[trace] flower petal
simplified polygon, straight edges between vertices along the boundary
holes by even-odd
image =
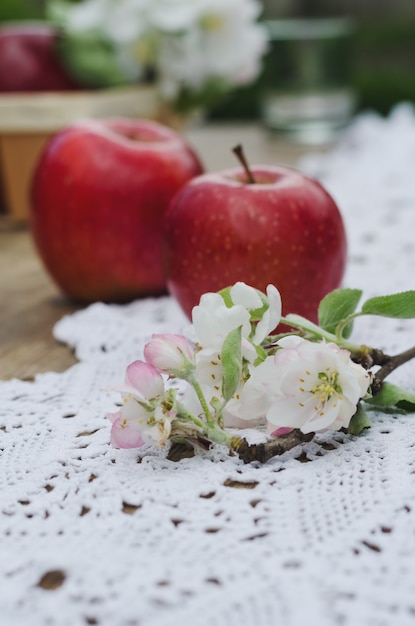
[[[113,423],[122,416],[120,411],[117,411],[112,413],[107,413],[107,418]]]
[[[125,421],[121,416],[114,421],[111,430],[111,443],[114,447],[121,448],[134,448],[142,446],[144,442],[141,436],[141,427],[138,423]]]
[[[314,407],[315,403],[313,398],[307,398],[305,402],[300,404],[298,397],[281,397],[274,400],[267,413],[267,421],[274,425],[281,427],[298,428],[302,429],[303,427],[314,413]]]
[[[241,305],[247,309],[250,310],[260,309],[264,304],[259,294],[256,289],[248,285],[243,282],[237,282],[232,286],[230,290],[230,294],[232,301],[235,305]]]
[[[266,293],[269,304],[269,308],[264,314],[262,318],[257,324],[254,337],[253,342],[258,345],[277,327],[281,319],[282,307],[281,295],[274,285],[269,284],[267,287]]]
[[[164,381],[159,371],[150,364],[143,361],[137,360],[128,365],[126,373],[126,384],[135,388],[146,398],[154,398],[163,394],[164,392]]]
[[[235,305],[231,307],[227,307],[220,295],[216,293],[207,293],[202,295],[199,305],[195,306],[192,311],[192,319],[195,332],[199,343],[204,347],[220,349],[225,338],[231,331],[241,326],[243,336],[248,337],[251,329],[249,312],[242,305]]]
[[[281,427],[274,430],[271,433],[270,431],[270,436],[275,437],[277,438],[288,434],[293,431],[293,429],[288,427]]]

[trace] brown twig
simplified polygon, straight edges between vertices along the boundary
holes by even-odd
[[[354,362],[359,363],[363,367],[368,370],[374,366],[381,366],[387,363],[392,357],[389,355],[385,354],[382,350],[373,348],[367,348],[358,354],[352,354],[352,358]]]
[[[267,441],[259,444],[250,444],[244,439],[240,439],[238,444],[235,445],[233,449],[237,452],[240,458],[246,463],[257,461],[265,463],[275,456],[279,456],[300,444],[308,442],[314,437],[314,433],[304,434],[299,430],[296,429],[285,435]]]
[[[415,358],[415,346],[405,351],[394,356],[391,356],[386,359],[380,368],[376,373],[373,379],[371,387],[373,395],[376,395],[381,390],[383,382],[387,376],[391,373],[396,369],[405,363]]]
[[[258,444],[250,444],[243,438],[235,437],[233,445],[231,449],[236,452],[244,463],[249,463],[255,461],[265,463],[275,456],[279,456],[300,444],[310,441],[313,437],[315,433],[304,434],[299,430],[294,430],[286,435],[271,439],[265,442]],[[195,453],[195,449],[202,446],[196,440],[192,442],[186,441],[173,441],[168,453],[167,458],[172,461],[177,462],[183,459],[192,457]]]

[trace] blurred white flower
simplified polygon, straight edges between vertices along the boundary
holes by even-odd
[[[57,21],[62,20],[65,26],[65,30],[67,34],[81,34],[94,29],[102,31],[105,18],[106,8],[107,3],[102,0],[86,0],[71,6],[60,3],[50,3],[50,11],[53,19]]]
[[[158,64],[162,92],[168,97],[175,97],[183,87],[199,89],[211,78],[220,79],[231,85],[240,85],[252,81],[259,72],[261,58],[265,50],[266,40],[263,28],[255,22],[261,9],[259,3],[254,0],[194,0],[193,2],[165,0],[159,3],[154,11],[154,23],[164,35],[160,41],[160,55]]]
[[[156,70],[162,96],[168,100],[176,100],[184,92],[198,92],[213,84],[219,90],[248,83],[254,80],[260,71],[261,59],[266,47],[267,38],[264,27],[257,22],[262,7],[258,0],[87,0],[74,4],[59,0],[49,0],[49,14],[67,36],[89,35],[103,38],[113,49],[114,58],[127,80],[135,80],[143,74],[145,68],[151,66]]]
[[[92,31],[96,31],[105,36],[112,42],[125,43],[130,43],[138,39],[148,28],[147,12],[148,0],[82,0],[84,1],[69,5],[61,2],[50,2],[52,18],[63,20],[66,33],[71,34],[80,34]]]

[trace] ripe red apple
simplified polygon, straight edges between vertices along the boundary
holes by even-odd
[[[59,91],[78,88],[76,81],[70,76],[57,57],[56,50],[57,31],[50,25],[39,23],[22,23],[5,24],[0,29],[0,92]]]
[[[139,296],[163,293],[166,289],[161,256],[163,215],[173,195],[191,178],[201,173],[202,168],[197,156],[181,136],[169,128],[152,121],[117,118],[104,120],[89,120],[77,123],[57,133],[48,143],[35,170],[32,188],[32,231],[39,252],[49,273],[64,292],[76,300],[90,302],[99,300],[124,302]]]
[[[176,196],[165,215],[165,231],[164,254],[168,289],[190,318],[192,308],[204,292],[217,291],[238,281],[242,281],[264,291],[268,283],[276,285],[281,292],[284,313],[298,313],[316,322],[319,302],[326,294],[340,285],[344,273],[346,260],[346,235],[341,215],[333,199],[319,183],[291,169],[274,166],[255,166],[251,171],[256,182],[249,184],[246,170],[239,168],[202,175],[192,180]]]

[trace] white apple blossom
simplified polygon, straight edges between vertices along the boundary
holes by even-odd
[[[171,425],[176,416],[176,409],[174,399],[171,393],[165,391],[163,378],[158,370],[148,363],[141,361],[135,361],[127,367],[125,384],[112,387],[111,390],[121,392],[123,404],[119,411],[107,415],[112,423],[111,436],[111,442],[115,447],[126,448],[139,447],[145,443],[153,443],[164,446],[171,432]]]
[[[221,349],[224,340],[229,333],[240,326],[242,327],[242,337],[249,340],[255,345],[259,345],[265,338],[279,323],[281,316],[281,297],[275,286],[267,285],[266,296],[254,288],[242,282],[236,282],[229,290],[229,294],[217,293],[207,293],[202,295],[199,305],[195,306],[192,311],[192,319],[195,338],[202,348],[208,348]],[[251,318],[254,312],[261,311],[258,320]],[[245,347],[249,350],[246,342]]]
[[[77,3],[72,6],[64,3],[50,3],[49,12],[52,19],[56,22],[64,24],[66,34],[81,34],[93,30],[102,31],[104,22],[106,10],[108,3],[102,0],[85,0],[82,2]]]
[[[207,293],[202,296],[199,304],[193,308],[192,314],[194,338],[199,348],[195,356],[195,375],[201,386],[205,397],[210,406],[213,400],[224,404],[222,393],[224,374],[222,360],[222,351],[224,342],[229,333],[241,327],[241,350],[245,365],[241,374],[240,384],[235,391],[234,396],[226,405],[224,415],[226,426],[239,426],[238,406],[247,371],[246,364],[255,362],[257,355],[256,348],[279,323],[281,316],[281,298],[277,289],[272,285],[267,286],[266,295],[242,282],[237,282],[230,288],[218,293]]]
[[[200,18],[202,8],[202,4],[201,0],[159,0],[156,2],[149,2],[148,4],[150,19],[155,28],[164,33],[176,33],[185,32],[193,28]]]
[[[50,18],[69,36],[88,34],[92,37],[99,36],[109,42],[114,51],[114,57],[127,80],[135,80],[141,76],[145,67],[153,66],[157,72],[161,94],[168,100],[175,100],[183,89],[200,90],[211,80],[220,81],[223,87],[245,84],[255,79],[260,70],[261,60],[266,48],[267,39],[264,27],[257,22],[262,5],[256,0],[86,0],[75,4],[53,0],[48,0]]]
[[[66,32],[70,34],[81,34],[95,31],[105,36],[113,43],[130,43],[137,39],[149,28],[147,16],[149,0],[84,0],[71,5],[63,3],[51,3],[51,15],[57,20],[63,22]]]
[[[350,420],[356,411],[359,400],[365,397],[371,382],[371,375],[360,365],[353,362],[348,351],[340,348],[335,343],[313,342],[294,336],[288,336],[278,342],[280,348],[274,356],[269,356],[257,367],[251,369],[251,374],[241,393],[241,401],[237,411],[239,417],[247,418],[266,416],[272,431],[281,428],[299,428],[303,433],[318,432],[330,429],[338,430],[349,425]]]
[[[240,305],[244,307],[249,311],[252,324],[250,338],[255,345],[259,345],[269,333],[273,331],[280,322],[282,309],[281,296],[277,288],[273,285],[269,284],[266,289],[266,295],[256,289],[241,282],[237,282],[230,288],[229,292],[230,300],[234,306]],[[257,322],[253,315],[260,316]]]
[[[274,356],[269,356],[261,363],[255,367],[249,366],[249,378],[231,401],[226,405],[226,422],[230,425],[242,425],[243,421],[248,422],[252,422],[264,420],[271,405],[275,394],[278,393],[278,381],[275,370]]]
[[[174,2],[166,0],[154,4],[153,20],[162,33],[158,67],[160,74],[162,92],[169,98],[175,97],[184,86],[199,90],[210,78],[220,79],[231,85],[245,84],[253,80],[259,72],[261,59],[266,47],[266,38],[263,28],[256,21],[261,9],[260,4],[254,0],[199,0]]]
[[[224,340],[229,332],[241,326],[243,336],[247,337],[251,331],[250,318],[250,314],[247,308],[240,303],[229,308],[220,294],[216,293],[207,293],[202,295],[199,305],[195,306],[192,311],[192,322],[196,340],[201,347],[212,348],[220,351]]]

